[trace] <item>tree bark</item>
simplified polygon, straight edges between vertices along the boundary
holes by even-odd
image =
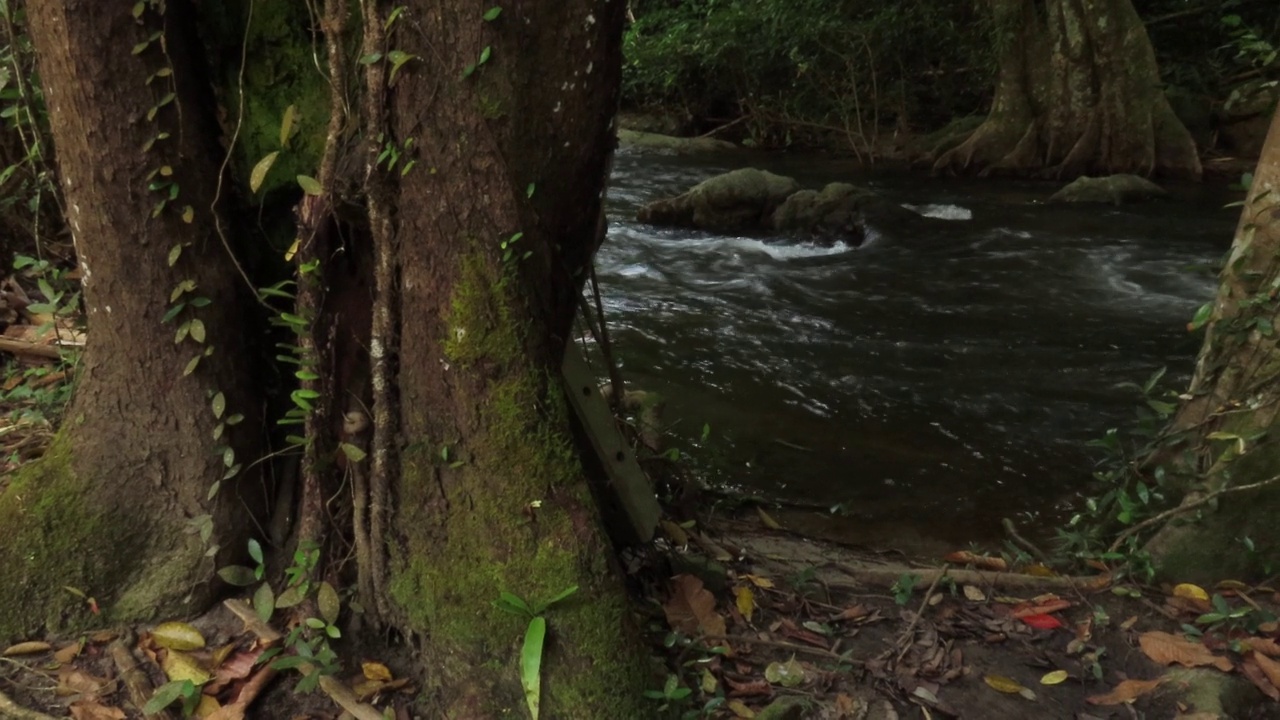
[[[0,524],[7,538],[0,546],[0,585],[7,588],[0,606],[0,639],[38,628],[82,625],[91,619],[84,603],[65,586],[95,597],[108,618],[123,621],[199,608],[217,588],[211,573],[228,548],[242,549],[250,527],[245,520],[263,507],[262,487],[241,477],[224,479],[230,468],[258,455],[262,434],[257,387],[250,372],[246,341],[247,291],[213,229],[220,158],[212,100],[187,4],[171,1],[165,17],[148,11],[137,21],[118,3],[34,0],[28,4],[32,37],[37,48],[70,226],[81,265],[90,330],[73,403],[49,455],[20,472],[0,501]],[[164,316],[179,303],[183,307],[167,323]]]
[[[1280,474],[1280,447],[1274,437],[1280,423],[1280,353],[1277,349],[1275,327],[1280,321],[1280,123],[1280,113],[1275,113],[1244,207],[1218,291],[1211,308],[1204,341],[1190,386],[1168,430],[1169,444],[1150,463],[1162,466],[1187,490],[1183,505],[1194,503],[1207,494],[1227,488],[1263,482]],[[1280,565],[1280,525],[1274,521],[1280,510],[1280,484],[1270,483],[1255,491],[1226,494],[1207,509],[1168,524],[1147,545],[1165,572],[1172,577],[1206,580],[1253,574],[1272,574]],[[1242,543],[1247,537],[1257,551],[1249,551]]]
[[[248,519],[270,503],[243,477],[209,493],[230,465],[257,460],[265,431],[254,359],[269,354],[272,339],[243,327],[254,313],[247,287],[279,281],[280,263],[238,267],[229,253],[238,234],[217,199],[243,195],[250,168],[276,147],[281,165],[257,177],[262,227],[297,225],[277,212],[300,202],[301,238],[312,230],[335,233],[333,243],[308,247],[313,339],[333,344],[333,359],[303,373],[327,393],[314,406],[373,400],[370,461],[347,457],[355,482],[338,482],[342,464],[330,442],[309,468],[331,488],[358,488],[358,495],[324,495],[328,536],[356,541],[360,594],[369,613],[422,640],[431,706],[444,717],[502,717],[525,704],[519,665],[527,619],[500,613],[492,604],[504,590],[538,604],[576,586],[576,594],[544,612],[549,628],[542,673],[542,715],[560,718],[645,717],[646,662],[586,472],[559,374],[582,282],[600,237],[603,183],[609,171],[621,64],[623,3],[539,0],[505,3],[496,18],[464,1],[409,0],[392,21],[374,0],[363,3],[367,72],[363,99],[316,74],[311,54],[278,50],[306,35],[273,6],[262,6],[244,49],[263,47],[252,32],[270,32],[275,54],[241,60],[234,23],[210,24],[209,7],[182,0],[146,4],[139,23],[120,5],[79,0],[32,0],[32,20],[90,312],[89,343],[78,393],[53,453],[21,476],[0,500],[0,525],[19,539],[0,547],[0,583],[15,590],[16,605],[0,602],[0,636],[33,630],[64,611],[63,584],[97,596],[118,620],[199,610],[216,590],[210,546],[238,549],[260,528]],[[338,117],[321,143],[280,132],[274,107],[360,113],[368,163],[362,188]],[[263,87],[263,67],[293,92],[325,87],[326,97],[275,97],[269,104],[237,93]],[[351,42],[333,16],[346,4],[333,2],[322,24],[326,42]],[[287,177],[319,175],[321,192],[304,197]],[[339,557],[318,570],[339,583],[353,581]],[[334,423],[303,424],[313,444]],[[226,178],[219,129],[234,155]],[[183,307],[166,323],[172,303],[209,298]],[[313,129],[325,125],[310,111],[300,122]],[[209,36],[196,38],[196,12]],[[246,417],[233,427],[224,424],[233,412]]]
[[[571,431],[559,369],[580,289],[597,241],[602,191],[613,143],[624,4],[573,0],[508,2],[494,22],[483,22],[477,5],[413,0],[405,13],[421,22],[421,31],[401,31],[393,42],[422,58],[420,65],[402,70],[390,104],[394,138],[422,149],[415,168],[399,180],[396,255],[401,290],[398,423],[407,444],[399,461],[391,586],[403,626],[420,633],[424,655],[438,662],[429,687],[437,709],[446,717],[493,718],[522,703],[518,668],[519,646],[527,619],[504,614],[491,604],[503,590],[539,602],[577,585],[577,594],[547,614],[553,638],[544,665],[544,715],[560,718],[643,717],[644,664],[634,651],[637,636]]]
[[[965,142],[936,158],[935,171],[958,173],[1036,175],[1070,180],[1083,174],[1104,175],[1118,173],[1198,179],[1202,170],[1194,142],[1164,96],[1151,42],[1130,0],[989,0],[1002,45],[993,107],[987,119]]]

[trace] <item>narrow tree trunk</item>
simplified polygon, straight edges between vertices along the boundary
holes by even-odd
[[[1252,182],[1209,319],[1205,337],[1190,387],[1169,428],[1170,444],[1154,460],[1184,482],[1188,506],[1213,492],[1268,481],[1280,474],[1280,446],[1275,435],[1280,426],[1280,359],[1275,328],[1280,322],[1280,166],[1280,113],[1275,114]],[[1227,494],[1179,520],[1199,518],[1194,524],[1176,521],[1165,527],[1147,546],[1170,577],[1207,580],[1253,573],[1274,573],[1280,565],[1280,483],[1272,483],[1258,490]],[[1243,542],[1247,537],[1259,552],[1247,552]]]
[[[1084,174],[1129,173],[1199,179],[1201,168],[1194,142],[1165,99],[1151,43],[1130,0],[989,0],[1003,44],[993,106],[988,119],[963,143],[938,157],[934,170],[961,173],[1039,175],[1068,179]]]
[[[549,638],[543,672],[543,715],[558,718],[644,718],[645,665],[605,534],[572,437],[559,368],[582,281],[595,247],[602,188],[611,154],[624,4],[569,0],[508,2],[493,22],[481,20],[481,6],[455,0],[442,3],[413,0],[404,14],[422,27],[399,31],[388,44],[421,58],[400,70],[392,95],[393,142],[420,148],[416,166],[399,180],[399,212],[395,240],[399,280],[399,430],[403,435],[393,532],[391,587],[403,625],[421,634],[423,656],[432,659],[431,697],[442,717],[501,717],[523,703],[518,662],[526,619],[502,613],[491,604],[505,590],[537,603],[576,585],[578,593],[548,611]]]
[[[41,627],[85,624],[84,603],[64,587],[93,595],[110,619],[127,620],[199,607],[216,588],[211,581],[217,547],[243,549],[248,515],[263,507],[262,489],[232,473],[257,453],[262,431],[257,393],[246,359],[246,290],[215,230],[214,204],[220,160],[212,102],[187,3],[172,0],[163,18],[149,8],[138,21],[119,3],[40,0],[28,4],[71,228],[83,273],[90,328],[75,398],[49,455],[21,472],[0,500],[0,587],[0,638]]]

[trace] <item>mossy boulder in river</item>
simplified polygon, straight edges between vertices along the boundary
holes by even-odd
[[[1101,203],[1121,204],[1167,197],[1167,192],[1157,184],[1139,176],[1130,174],[1117,174],[1103,177],[1081,177],[1066,186],[1050,197],[1050,202]]]
[[[801,189],[796,180],[757,169],[745,168],[708,179],[678,196],[649,203],[638,212],[638,220],[649,224],[693,228],[725,233],[748,232],[808,235],[831,241],[847,240],[859,245],[865,238],[868,223],[895,230],[921,224],[920,215],[887,200],[874,191],[845,183],[831,183],[819,191]]]
[[[773,212],[791,195],[801,189],[796,180],[753,168],[743,168],[705,180],[679,196],[649,203],[638,211],[638,220],[649,224],[703,229],[721,232],[738,232],[771,228]]]

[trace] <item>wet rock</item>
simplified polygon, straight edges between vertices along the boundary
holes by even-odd
[[[736,232],[768,229],[772,227],[772,214],[788,197],[800,189],[796,180],[753,168],[744,168],[705,180],[679,196],[653,202],[640,209],[637,216],[639,221],[651,224],[702,229],[720,232]]]
[[[772,229],[777,232],[810,234],[832,238],[847,238],[859,243],[864,239],[866,224],[897,227],[918,220],[919,215],[884,199],[873,191],[846,183],[830,183],[820,191],[801,190],[790,195],[774,212],[771,219]]]
[[[1270,125],[1270,116],[1280,94],[1280,89],[1262,79],[1245,83],[1234,89],[1222,108],[1219,119],[1220,139],[1224,148],[1243,158],[1255,159],[1259,157]]]
[[[737,145],[726,141],[705,137],[686,138],[626,129],[618,129],[617,135],[620,148],[630,148],[667,154],[684,155],[732,151],[739,149]]]
[[[1081,177],[1061,189],[1050,198],[1050,202],[1091,203],[1110,203],[1116,205],[1166,197],[1166,191],[1158,185],[1140,176],[1129,174],[1117,174],[1103,177]]]

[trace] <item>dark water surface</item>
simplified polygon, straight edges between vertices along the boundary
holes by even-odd
[[[713,480],[776,499],[822,507],[843,504],[847,514],[825,519],[826,530],[851,539],[873,541],[884,529],[943,542],[991,539],[1006,515],[1027,526],[1060,520],[1087,482],[1097,454],[1083,443],[1131,420],[1136,397],[1116,384],[1142,380],[1165,364],[1180,390],[1192,365],[1200,339],[1185,332],[1185,322],[1216,288],[1212,270],[1228,247],[1238,212],[1221,208],[1234,197],[1223,189],[1173,188],[1176,200],[1121,208],[1045,205],[1054,184],[961,181],[867,172],[833,162],[801,158],[692,160],[624,153],[617,158],[610,195],[611,233],[596,260],[616,347],[629,382],[665,394],[674,432],[690,441],[709,423],[721,468]],[[907,237],[883,227],[861,248],[770,241],[644,226],[633,221],[637,206],[752,161],[816,188],[833,179],[868,184],[924,214],[947,219],[928,237]]]

